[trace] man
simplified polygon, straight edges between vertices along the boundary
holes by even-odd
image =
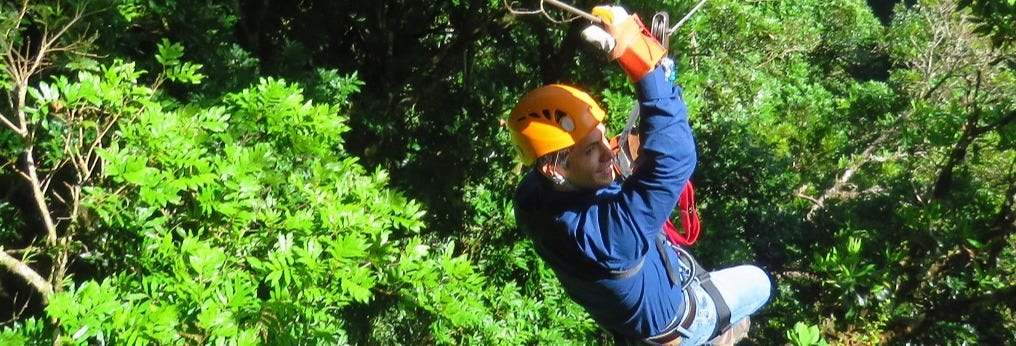
[[[588,94],[570,86],[555,84],[535,89],[522,98],[506,120],[523,164],[533,166],[519,185],[514,201],[519,227],[530,235],[541,258],[553,269],[567,293],[622,344],[634,341],[652,345],[732,344],[747,332],[750,315],[767,303],[771,291],[769,278],[760,268],[745,265],[701,275],[693,273],[697,267],[686,252],[681,253],[660,234],[696,164],[696,150],[680,88],[669,81],[667,69],[658,67],[667,52],[648,32],[637,17],[615,7],[599,7],[592,12],[604,19],[607,39],[597,42],[616,59],[636,87],[641,113],[639,126],[641,145],[632,175],[618,180],[613,167],[614,154],[605,134],[604,111]]]

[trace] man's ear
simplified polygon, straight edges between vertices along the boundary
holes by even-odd
[[[555,175],[562,175],[557,170],[554,164],[548,162],[541,164],[538,168],[539,172],[547,178],[553,180]]]
[[[558,186],[567,186],[567,180],[561,172],[557,170],[556,165],[547,163],[540,166],[540,172],[553,183]]]

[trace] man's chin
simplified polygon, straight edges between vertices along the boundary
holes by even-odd
[[[597,176],[597,184],[602,187],[605,187],[609,185],[614,181],[615,177],[614,173],[611,170],[607,173],[601,174]]]

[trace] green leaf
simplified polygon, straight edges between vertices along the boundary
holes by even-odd
[[[167,38],[163,38],[157,45],[157,53],[155,57],[157,61],[165,67],[171,67],[179,64],[184,52],[184,49],[182,45],[178,43],[172,43]]]

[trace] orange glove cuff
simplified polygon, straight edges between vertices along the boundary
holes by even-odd
[[[667,50],[652,35],[637,15],[631,14],[624,22],[609,26],[617,43],[611,54],[633,82],[637,82],[656,67],[660,60],[666,56]]]

